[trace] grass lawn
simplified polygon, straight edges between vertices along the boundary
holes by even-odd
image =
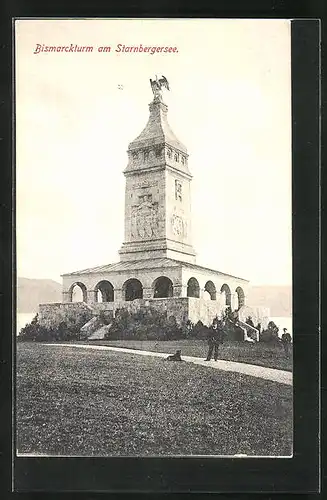
[[[277,345],[261,342],[254,344],[247,342],[227,341],[219,347],[219,359],[248,363],[267,367],[292,371],[292,353],[289,359],[285,358],[282,345]],[[167,341],[135,341],[131,340],[99,341],[89,341],[89,343],[103,345],[132,348],[151,351],[174,353],[178,348],[182,350],[182,355],[202,357],[206,358],[208,347],[206,340],[189,340]]]
[[[34,343],[18,343],[17,348],[17,390],[16,395],[17,447],[18,453],[36,453],[64,455],[122,455],[129,456],[209,454],[290,455],[292,451],[292,387],[236,373],[224,372],[188,363],[170,363],[162,359],[105,351],[88,350]]]

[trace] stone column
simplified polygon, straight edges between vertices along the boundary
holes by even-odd
[[[115,303],[117,301],[122,301],[124,300],[123,293],[122,289],[119,289],[115,288],[114,291],[114,299]]]
[[[88,290],[87,293],[87,302],[89,303],[93,303],[97,302],[96,297],[97,292],[94,290]]]
[[[236,310],[238,307],[238,297],[237,293],[232,293],[231,296],[231,307],[232,311]]]
[[[173,286],[173,296],[176,297],[187,297],[187,287],[188,286],[179,284]]]
[[[244,293],[243,305],[246,306],[247,304],[247,295]]]
[[[145,299],[149,299],[153,298],[153,291],[152,287],[149,288],[143,287],[143,298]]]
[[[72,302],[71,297],[71,293],[68,291],[63,291],[62,294],[62,302]]]

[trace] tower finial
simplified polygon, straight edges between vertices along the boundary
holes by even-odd
[[[168,81],[165,76],[161,75],[163,76],[158,80],[157,74],[156,76],[155,74],[156,78],[155,80],[150,79],[150,83],[151,87],[154,97],[154,101],[162,101],[162,90],[163,86],[165,89],[170,90]]]

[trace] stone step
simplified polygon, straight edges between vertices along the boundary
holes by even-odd
[[[102,326],[94,332],[88,337],[88,340],[100,340],[104,339],[106,334],[109,332],[111,325],[111,324],[107,325],[104,325]]]
[[[80,330],[81,335],[85,337],[86,338],[88,338],[100,328],[103,324],[99,318],[100,317],[94,316],[86,323],[83,326]]]

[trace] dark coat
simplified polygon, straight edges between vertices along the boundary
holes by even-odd
[[[210,329],[210,331],[208,337],[208,341],[209,345],[218,345],[222,343],[223,343],[223,331],[221,327],[216,328],[218,329]]]

